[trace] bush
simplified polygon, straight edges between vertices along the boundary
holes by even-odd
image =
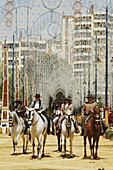
[[[113,131],[112,130],[108,130],[106,133],[110,135],[112,135],[113,133]]]

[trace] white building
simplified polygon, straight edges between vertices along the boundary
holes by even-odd
[[[75,79],[75,84],[76,82],[75,89],[76,93],[73,95],[77,96],[75,97],[76,106],[80,106],[84,101],[84,97],[87,95],[88,91],[89,91],[94,94],[95,94],[95,62],[94,64],[95,59],[99,57],[101,61],[101,62],[97,64],[97,97],[101,96],[104,103],[105,99],[105,76],[106,48],[106,13],[99,13],[95,12],[91,14],[82,14],[80,19],[79,17],[79,25],[76,21],[73,16],[63,16],[62,33],[62,44],[63,50],[62,52],[65,57],[68,61],[70,63],[73,65],[73,75]],[[112,50],[112,36],[113,32],[112,23],[112,17],[109,13],[108,21],[109,25],[108,42],[108,60],[109,71],[108,75],[109,81],[109,88],[108,92],[110,92],[108,95],[110,96],[112,90],[111,79],[111,74],[113,69],[111,66],[111,60],[113,51]],[[111,100],[109,98],[109,104],[111,104]]]

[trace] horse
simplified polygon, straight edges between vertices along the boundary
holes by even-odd
[[[90,146],[91,155],[91,159],[93,159],[97,158],[97,153],[99,140],[100,132],[100,116],[99,111],[95,111],[94,109],[94,113],[92,113],[87,117],[86,122],[87,122],[86,125],[86,135],[84,137],[84,157],[87,157],[86,150],[86,138],[88,137],[89,142]],[[96,151],[94,154],[95,142],[96,144]],[[92,146],[91,139],[93,139],[93,144]]]
[[[53,134],[57,136],[58,145],[58,149],[57,152],[58,152],[62,151],[61,138],[61,130],[59,128],[59,119],[58,119],[55,124],[52,125]]]
[[[28,136],[30,135],[26,135],[26,140],[25,137],[24,133],[25,127],[24,120],[20,117],[19,117],[15,111],[11,111],[13,112],[9,112],[9,113],[12,118],[12,125],[11,132],[11,136],[13,143],[14,150],[13,155],[16,155],[17,153],[17,148],[18,140],[20,136],[20,134],[23,140],[23,153],[26,154],[27,152],[27,148],[29,139]]]
[[[66,138],[70,138],[70,158],[74,157],[73,156],[72,151],[72,144],[74,136],[75,129],[73,120],[71,119],[72,117],[72,112],[69,110],[68,109],[66,113],[65,111],[65,118],[63,119],[61,128],[62,130],[62,154],[64,158],[66,155]]]
[[[32,153],[32,158],[35,158],[35,138],[37,138],[38,144],[37,150],[38,160],[41,160],[41,145],[42,135],[44,136],[43,145],[42,156],[45,156],[44,151],[46,141],[47,135],[47,120],[45,116],[41,115],[40,115],[36,112],[34,108],[28,108],[28,111],[31,111],[32,115],[32,125],[30,130],[32,143],[33,150]]]

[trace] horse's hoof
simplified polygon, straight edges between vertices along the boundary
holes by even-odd
[[[91,160],[94,160],[94,157],[91,157]]]
[[[87,158],[87,155],[85,153],[84,158]]]
[[[61,152],[59,151],[61,150],[57,150],[57,153]]]
[[[17,155],[17,153],[13,153],[13,155]]]
[[[35,155],[32,155],[32,158],[35,158]]]
[[[45,154],[43,152],[42,157],[45,157]]]
[[[41,160],[41,158],[38,158],[38,160]]]
[[[66,154],[62,155],[63,158],[67,157],[66,156]]]
[[[94,155],[94,159],[98,158],[97,157],[97,155]]]
[[[26,150],[25,152],[24,150],[23,154],[27,154]]]
[[[23,152],[23,154],[27,154],[27,150],[25,149]]]
[[[73,158],[73,155],[70,155],[70,158]]]

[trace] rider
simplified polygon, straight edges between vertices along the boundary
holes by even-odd
[[[52,129],[53,133],[52,134],[54,135],[55,128],[54,124],[55,126],[58,119],[59,121],[60,116],[62,115],[61,108],[62,101],[60,100],[58,100],[57,103],[55,110],[53,112],[55,115],[54,120],[53,118]]]
[[[63,100],[66,101],[62,104],[61,109],[61,111],[64,116],[62,116],[59,120],[59,127],[61,130],[61,125],[63,120],[65,117],[65,112],[68,110],[70,110],[72,113],[73,114],[73,112],[74,108],[73,110],[72,99],[69,97],[67,97]],[[75,133],[79,133],[80,132],[78,128],[78,124],[76,119],[74,115],[73,115],[72,114],[72,119],[74,124],[75,129]]]
[[[13,102],[17,105],[14,106],[14,109],[19,117],[23,118],[25,125],[25,133],[24,131],[25,135],[27,132],[27,128],[29,128],[28,122],[26,118],[25,111],[26,113],[26,109],[24,105],[23,107],[21,100],[20,102],[20,99],[17,99]]]
[[[35,108],[35,109],[42,119],[44,118],[40,115],[43,114],[45,116],[48,122],[47,133],[50,134],[50,119],[45,112],[43,108],[43,101],[40,100],[40,94],[35,94],[34,98],[35,96],[35,99],[30,106],[31,108]],[[40,110],[42,109],[43,109],[41,113]]]
[[[95,97],[91,94],[88,94],[86,98],[88,99],[88,102],[86,102],[83,104],[82,113],[82,133],[79,135],[84,136],[85,134],[84,135],[85,130],[85,121],[88,116],[92,113],[94,113],[94,110],[99,110],[97,103],[93,101],[93,97]],[[101,126],[101,134],[102,134],[106,131],[108,127],[107,126],[101,117],[100,121],[101,120],[100,122]]]

